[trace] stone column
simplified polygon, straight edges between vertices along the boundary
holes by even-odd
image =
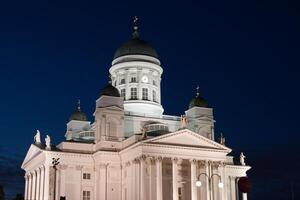
[[[152,157],[150,157],[149,162],[149,189],[148,187],[149,191],[149,199],[151,200],[155,199],[156,195],[155,196],[155,191],[154,184],[155,186],[154,180],[155,176],[154,171],[155,159]]]
[[[25,185],[24,198],[26,200],[28,200],[28,175],[26,175],[24,176],[25,180]]]
[[[41,173],[40,178],[40,188],[39,199],[42,200],[43,200],[44,194],[44,173],[45,175],[44,171],[44,167],[41,167],[40,169]]]
[[[135,159],[134,162],[134,172],[133,170],[135,184],[134,197],[137,200],[139,200],[140,196],[140,171],[139,169],[140,165],[140,161],[139,159]]]
[[[37,169],[36,185],[36,192],[35,199],[39,200],[40,186],[40,168]]]
[[[196,168],[196,161],[197,160],[193,159],[191,161],[190,159],[191,169],[191,200],[197,200],[197,190],[196,183],[197,179],[196,175],[197,177]]]
[[[49,200],[50,188],[50,166],[46,165],[44,167],[44,196],[43,200]]]
[[[178,172],[177,167],[178,169],[177,163],[178,159],[176,158],[172,158],[172,182],[173,196],[173,200],[178,200],[178,187],[177,176]]]
[[[230,177],[230,195],[231,193],[230,197],[231,195],[231,200],[236,200],[236,190],[235,186],[236,188],[235,183],[235,177],[231,176]]]
[[[160,157],[159,156],[156,160],[156,172],[157,176],[156,183],[156,200],[161,200],[163,199],[162,190],[162,158]]]
[[[146,178],[145,173],[145,163],[146,157],[144,156],[143,155],[140,159],[140,184],[141,188],[140,193],[140,200],[145,200],[145,176]]]
[[[209,176],[207,177],[206,178],[206,184],[207,182],[206,186],[206,190],[207,200],[208,200],[212,199],[210,198],[211,196],[211,181],[209,179],[210,175],[211,177],[210,168],[210,162],[206,161],[205,164],[206,168],[206,172],[205,173]]]
[[[28,191],[27,199],[30,200],[31,200],[31,196],[32,192],[31,193],[32,189],[32,175],[33,174],[29,173],[28,178],[28,187],[27,191],[28,189],[27,193]]]
[[[30,197],[34,200],[36,200],[36,171],[34,171],[32,175],[32,189],[31,187],[32,191],[32,195],[31,196],[33,197]]]

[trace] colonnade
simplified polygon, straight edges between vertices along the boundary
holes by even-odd
[[[25,174],[25,190],[24,199],[27,200],[48,200],[49,198],[49,175],[50,167],[48,166],[43,166]]]
[[[163,200],[163,160],[166,159],[171,160],[172,167],[172,171],[171,175],[172,179],[172,200],[176,200],[180,199],[178,190],[181,178],[179,171],[180,165],[178,164],[187,159],[174,157],[170,158],[166,158],[151,156],[146,156],[144,155],[133,160],[133,161],[125,163],[125,168],[127,169],[127,173],[131,178],[124,178],[122,185],[126,187],[123,190],[122,199],[127,200],[129,199],[134,200],[145,200],[150,199]],[[226,199],[227,193],[225,188],[218,188],[219,181],[222,180],[225,187],[224,180],[226,184],[224,169],[225,165],[220,162],[216,162],[192,159],[189,160],[190,168],[190,176],[187,184],[190,184],[190,199],[193,200],[203,199],[210,200],[217,200]],[[148,166],[149,169],[148,173],[152,176],[153,170],[156,170],[156,177],[149,177],[149,185],[145,184],[146,178],[146,169],[148,163],[154,164],[154,167]],[[208,175],[205,177],[200,177],[204,183],[201,187],[202,194],[199,194],[199,189],[196,185],[200,171]],[[211,176],[214,175],[218,174],[218,176]],[[151,193],[155,191],[154,195]]]

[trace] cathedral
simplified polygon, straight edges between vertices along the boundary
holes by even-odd
[[[215,141],[213,110],[197,88],[195,96],[190,102],[188,108],[182,116],[165,115],[161,100],[161,78],[163,71],[157,52],[152,46],[140,37],[137,17],[134,21],[132,38],[117,49],[109,69],[110,81],[100,92],[95,104],[94,119],[89,121],[83,111],[79,101],[75,111],[71,115],[66,125],[65,140],[56,145],[51,144],[51,137],[47,135],[44,142],[41,141],[40,131],[37,132],[22,164],[22,168],[25,172],[25,200],[180,200],[230,200],[247,199],[247,193],[240,190],[239,184],[240,180],[247,178],[247,172],[251,167],[245,164],[245,155],[241,153],[238,164],[233,162],[233,156],[229,155],[232,150],[225,145],[225,138],[221,137],[220,141]]]

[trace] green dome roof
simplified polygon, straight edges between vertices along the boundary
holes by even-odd
[[[71,114],[70,119],[69,117],[69,121],[73,120],[82,121],[87,121],[87,117],[85,113],[81,111],[80,102],[79,100],[78,103],[77,110]]]
[[[118,89],[111,85],[111,83],[110,83],[105,87],[103,88],[100,94],[100,96],[105,95],[107,96],[120,97],[120,93],[119,93]]]
[[[143,55],[150,56],[156,58],[158,58],[158,55],[156,51],[150,44],[145,41],[138,38],[134,38],[125,43],[120,47],[117,50],[114,55],[114,59],[115,59],[122,56],[131,55]]]
[[[196,97],[192,99],[189,105],[189,109],[193,108],[194,107],[202,107],[206,108],[209,107],[208,102],[200,95],[199,91],[199,87],[197,87],[196,91],[197,89]]]
[[[131,55],[143,55],[150,56],[156,58],[158,58],[158,55],[156,51],[150,44],[143,40],[139,38],[138,23],[138,19],[139,18],[135,17],[134,22],[134,30],[132,39],[131,39],[118,48],[116,52],[115,51],[114,59],[115,59],[122,56]]]
[[[205,107],[205,108],[209,107],[209,106],[206,100],[202,97],[197,97],[193,99],[192,100],[189,105],[189,109],[193,108],[194,107]]]

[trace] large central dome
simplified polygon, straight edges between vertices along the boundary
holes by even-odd
[[[122,56],[131,55],[143,55],[150,56],[156,58],[158,58],[158,55],[156,51],[150,44],[143,40],[142,41],[139,37],[135,37],[125,43],[120,47],[119,47],[115,53],[114,58],[115,59]]]
[[[150,44],[143,40],[139,38],[138,25],[137,18],[135,18],[134,23],[134,30],[132,39],[131,39],[118,48],[114,55],[114,59],[115,59],[122,56],[133,55],[144,55],[156,58],[158,58],[158,55],[156,51]]]

